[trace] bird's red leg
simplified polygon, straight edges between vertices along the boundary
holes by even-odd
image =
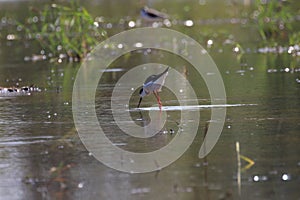
[[[153,92],[156,98],[159,105],[159,109],[161,110],[162,106],[162,104],[159,96],[157,92]]]

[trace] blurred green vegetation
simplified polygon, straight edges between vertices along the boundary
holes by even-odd
[[[226,1],[217,0],[205,1],[188,0],[171,2],[158,1],[148,6],[151,6],[167,13],[171,16],[170,20],[172,24],[171,28],[189,35],[206,47],[209,51],[217,50],[226,51],[236,49],[232,52],[242,54],[244,50],[262,47],[276,47],[280,46],[287,47],[300,44],[299,17],[299,3],[294,0],[285,1],[275,0],[236,1],[232,0]],[[47,2],[37,3],[33,8],[32,3],[24,3],[24,8],[30,7],[29,11],[25,12],[23,8],[21,13],[15,12],[6,12],[5,17],[0,16],[3,20],[12,25],[11,27],[6,26],[0,32],[0,39],[6,39],[9,35],[12,42],[14,40],[23,41],[37,41],[40,46],[38,52],[48,57],[67,59],[70,61],[79,61],[86,56],[89,51],[99,42],[103,41],[106,37],[128,29],[128,22],[133,21],[137,22],[141,20],[139,16],[139,10],[142,5],[133,0],[130,0],[126,3],[122,3],[115,0],[109,1],[82,1],[73,0],[69,1],[59,1],[59,3]],[[184,21],[189,19],[194,21],[193,27],[188,27],[184,26]],[[14,19],[18,19],[19,23],[14,23]]]
[[[271,45],[286,44],[291,41],[290,38],[295,34],[293,28],[292,24],[297,13],[293,13],[289,5],[285,5],[285,1],[272,0],[268,1],[256,0],[255,3],[256,10],[252,13],[255,20],[257,20],[258,29],[259,33],[265,44]],[[292,43],[298,43],[300,40],[295,40],[295,37]]]
[[[58,57],[67,56],[69,60],[73,60],[78,61],[85,57],[97,43],[106,37],[106,31],[100,27],[99,22],[95,21],[89,12],[83,7],[79,6],[78,1],[72,0],[69,5],[47,4],[41,10],[32,6],[30,9],[30,16],[23,23],[19,23],[19,25],[25,32],[25,39],[34,39],[38,41],[44,51],[51,54],[54,57]]]

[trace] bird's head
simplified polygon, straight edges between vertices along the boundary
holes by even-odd
[[[142,98],[147,95],[148,95],[147,91],[142,88],[144,87],[142,87],[139,92],[139,96]]]
[[[148,7],[144,6],[146,7],[143,7],[140,11],[141,15],[143,16],[147,14]]]

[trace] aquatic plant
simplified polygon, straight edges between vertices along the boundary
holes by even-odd
[[[292,30],[293,15],[291,11],[289,6],[284,5],[284,1],[272,0],[267,1],[265,0],[256,0],[255,5],[256,9],[253,14],[253,19],[257,20],[258,26],[258,30],[260,35],[265,42],[272,43],[276,45],[280,42],[287,42],[289,39],[289,34]]]
[[[289,40],[289,44],[292,45],[300,45],[300,32],[298,31],[296,32],[292,32],[294,33],[290,34]]]
[[[100,27],[100,22],[95,20],[85,8],[79,6],[77,2],[75,0],[71,1],[69,6],[55,4],[47,5],[41,10],[32,7],[30,10],[30,16],[25,22],[20,24],[24,31],[27,39],[36,39],[43,49],[43,51],[55,57],[59,57],[60,59],[67,58],[71,61],[78,61],[85,57],[90,50],[100,41],[106,37],[106,31]]]

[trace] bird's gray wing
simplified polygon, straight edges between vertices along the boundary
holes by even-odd
[[[154,9],[146,7],[144,7],[144,9],[147,13],[152,15],[155,16],[165,19],[170,17],[166,14]]]
[[[148,93],[150,92],[157,91],[161,91],[161,89],[164,84],[166,76],[167,76],[169,67],[168,67],[165,71],[157,75],[152,75],[148,77],[143,85],[143,87]]]
[[[154,84],[152,83],[156,80],[157,76],[158,75],[153,75],[149,76],[146,80],[145,79],[144,86]]]

